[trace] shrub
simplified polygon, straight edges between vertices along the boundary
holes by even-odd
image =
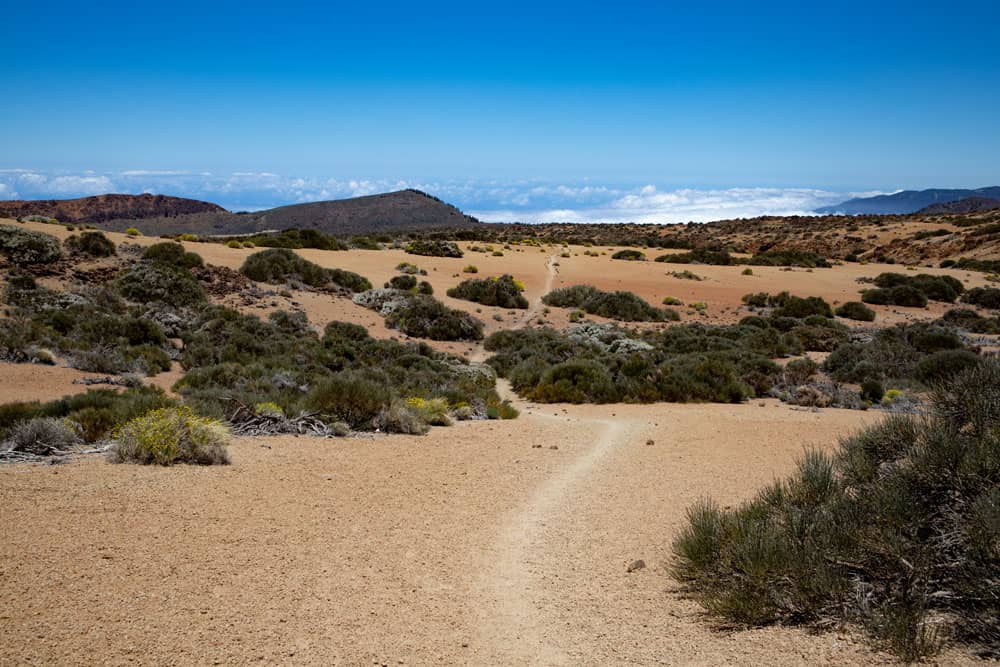
[[[771,266],[795,266],[807,268],[829,268],[830,264],[825,258],[813,252],[794,250],[768,250],[756,253],[748,260],[748,264]]]
[[[252,254],[245,260],[240,272],[252,280],[274,284],[283,284],[293,280],[314,287],[321,288],[333,284],[355,292],[362,292],[372,288],[370,281],[355,273],[339,269],[326,269],[301,257],[290,249],[278,247],[265,250]]]
[[[624,249],[614,253],[610,258],[616,260],[635,261],[645,261],[646,258],[645,254],[639,251],[631,249]]]
[[[108,257],[116,254],[116,249],[114,243],[101,232],[89,231],[84,231],[79,236],[73,235],[69,237],[64,241],[64,245],[70,254],[79,255],[86,255],[94,257]]]
[[[971,351],[960,349],[950,349],[935,352],[921,359],[917,364],[916,373],[917,378],[924,383],[930,385],[947,379],[965,370],[975,366],[980,362],[980,357]]]
[[[58,239],[50,235],[8,225],[0,225],[0,253],[5,254],[11,263],[20,266],[51,263],[61,258],[61,249]]]
[[[147,260],[166,264],[180,268],[189,269],[203,266],[204,262],[199,254],[186,251],[180,243],[168,241],[154,244],[145,249],[142,257]]]
[[[253,235],[244,240],[244,247],[262,247],[296,249],[306,248],[337,251],[349,249],[347,245],[335,238],[313,229],[291,229],[278,232]]]
[[[589,314],[625,321],[655,321],[678,320],[680,316],[673,310],[655,308],[633,293],[624,291],[617,291],[612,293],[604,292],[588,285],[577,285],[570,287],[553,290],[545,295],[542,300],[547,306],[577,308]]]
[[[819,297],[812,296],[803,298],[794,296],[789,296],[774,310],[773,315],[777,317],[787,317],[804,318],[814,315],[819,315],[825,318],[833,318],[833,313],[830,306],[826,301]]]
[[[449,297],[467,300],[484,305],[505,308],[527,309],[529,304],[526,298],[522,294],[523,286],[510,275],[505,274],[498,277],[483,279],[472,279],[464,281],[446,292]]]
[[[899,301],[902,295],[911,302],[917,300],[910,294],[910,290],[917,290],[927,300],[954,302],[958,296],[964,291],[964,286],[960,281],[950,276],[935,276],[927,274],[921,274],[914,276],[896,273],[882,273],[873,280],[876,287],[890,290],[890,302],[899,305],[908,305]],[[906,287],[911,289],[897,291],[897,289]]]
[[[793,386],[803,383],[816,373],[818,369],[818,364],[809,358],[792,359],[785,367],[784,374],[786,383]]]
[[[371,426],[372,420],[385,408],[389,406],[391,398],[388,388],[370,376],[360,371],[343,371],[323,380],[312,389],[306,399],[307,405],[312,409],[347,423],[353,428],[365,428]]]
[[[400,306],[387,315],[385,319],[387,326],[398,329],[411,336],[426,338],[433,340],[481,340],[483,336],[483,323],[469,314],[462,311],[448,308],[441,302],[428,295],[418,294],[410,297]]]
[[[130,227],[125,230],[125,235],[132,237],[137,237],[142,236],[141,232],[137,228],[133,227]]]
[[[420,269],[414,264],[409,262],[401,262],[396,266],[396,270],[405,274],[415,274],[420,273]]]
[[[840,317],[857,321],[861,321],[870,322],[874,321],[876,315],[875,311],[869,308],[860,302],[846,302],[838,307],[835,311],[835,314]]]
[[[722,510],[709,500],[689,508],[687,525],[673,542],[675,574],[711,613],[747,626],[779,622],[834,627],[845,621],[859,623],[878,643],[909,662],[934,652],[946,637],[984,655],[1000,655],[1000,596],[996,595],[995,574],[1000,566],[996,509],[1000,501],[1000,442],[995,425],[1000,421],[1000,362],[992,360],[965,371],[934,392],[928,418],[894,415],[842,441],[834,457],[808,452],[793,476],[762,489],[756,498],[732,510]],[[931,631],[930,616],[943,625],[940,634]]]
[[[478,268],[474,265],[467,265],[467,266],[463,268],[463,273],[474,274],[478,273]]]
[[[862,302],[880,305],[896,305],[906,307],[916,307],[921,308],[926,306],[928,302],[927,297],[917,289],[909,285],[902,285],[890,288],[879,288],[864,290],[862,294]]]
[[[683,301],[680,299],[671,296],[667,296],[662,300],[662,304],[666,306],[674,306],[683,305]]]
[[[942,322],[964,329],[974,333],[996,334],[1000,333],[1000,319],[997,318],[991,319],[981,316],[973,310],[969,309],[951,309],[942,315]]]
[[[752,269],[748,267],[742,270],[741,275],[747,276],[751,276],[754,275]]]
[[[405,274],[403,275],[395,276],[390,279],[389,282],[385,283],[385,287],[407,291],[415,289],[417,285],[417,281],[415,277],[411,275]]]
[[[67,420],[50,417],[39,417],[15,425],[10,432],[5,446],[15,451],[41,455],[49,455],[55,452],[65,451],[80,443],[81,439]]]
[[[881,402],[885,394],[884,388],[881,383],[875,380],[866,380],[861,385],[861,398],[866,401],[876,404]]]
[[[405,252],[416,255],[446,257],[451,258],[460,258],[464,255],[455,242],[438,240],[415,240],[406,245]]]
[[[178,463],[186,463],[203,465],[228,464],[230,460],[226,448],[229,441],[229,431],[222,422],[197,416],[186,406],[157,409],[129,421],[114,432],[115,445],[110,451],[110,460],[115,463],[129,463],[171,465]]]
[[[207,299],[200,284],[188,270],[161,263],[138,264],[126,271],[118,278],[117,285],[122,295],[131,301],[142,304],[161,303],[176,307],[188,306],[202,303]]]
[[[429,425],[403,403],[397,401],[379,411],[372,421],[375,429],[388,433],[395,433],[415,435],[424,435],[429,429]]]
[[[705,249],[696,249],[689,252],[683,253],[661,255],[655,258],[655,262],[661,262],[681,264],[733,265],[733,259],[727,251],[713,251]]]
[[[427,295],[433,295],[434,291],[433,286],[429,282],[425,281],[420,281],[416,287],[417,293]]]
[[[1000,309],[1000,289],[991,287],[979,287],[968,290],[962,297],[963,302],[974,305],[993,310]]]

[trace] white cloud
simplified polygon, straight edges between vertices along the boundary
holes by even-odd
[[[52,193],[58,195],[77,196],[109,193],[115,191],[115,187],[112,181],[106,176],[58,176],[49,180],[44,186]]]
[[[17,191],[10,186],[4,183],[0,183],[0,199],[17,199],[18,195]]]

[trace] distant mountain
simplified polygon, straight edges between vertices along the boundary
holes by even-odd
[[[836,214],[859,215],[873,214],[880,215],[913,213],[932,205],[952,202],[972,197],[1000,199],[1000,187],[995,186],[971,190],[967,189],[931,189],[919,191],[903,191],[890,195],[881,195],[872,197],[851,199],[840,204],[816,209],[816,213],[825,215]]]
[[[970,197],[950,202],[934,204],[917,211],[918,214],[931,215],[962,214],[983,212],[1000,208],[1000,199],[996,199],[983,197]]]
[[[264,231],[290,229],[315,229],[328,234],[342,236],[465,228],[482,224],[476,219],[463,213],[457,208],[421,191],[409,189],[395,192],[345,199],[292,205],[248,213],[234,213],[219,211],[177,216],[147,218],[137,227],[146,235],[170,235],[189,233],[205,236],[244,235]],[[104,228],[120,231],[132,226],[135,220],[123,217],[105,221]]]
[[[0,217],[14,218],[35,215],[50,217],[69,223],[99,223],[118,218],[141,219],[203,213],[227,213],[222,207],[208,202],[162,195],[144,194],[138,195],[116,194],[107,194],[95,196],[64,200],[20,200],[0,201]]]

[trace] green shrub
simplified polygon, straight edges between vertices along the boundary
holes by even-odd
[[[823,363],[823,370],[837,381],[859,383],[869,379],[882,381],[887,380],[918,379],[917,365],[926,355],[945,350],[961,349],[962,345],[961,339],[953,332],[940,326],[922,323],[879,329],[870,342],[863,344],[855,342],[847,342],[836,348]]]
[[[176,307],[194,305],[205,302],[206,298],[203,288],[188,270],[159,262],[147,264],[139,264],[127,270],[118,278],[117,285],[120,292],[127,299],[139,304],[161,303]]]
[[[110,451],[109,457],[112,462],[166,465],[185,463],[204,465],[228,464],[230,460],[226,448],[229,441],[229,431],[222,422],[197,416],[187,406],[160,408],[131,420],[114,431],[115,444]]]
[[[385,287],[407,291],[415,289],[417,285],[417,281],[415,276],[405,274],[392,277],[389,282],[385,283]]]
[[[646,257],[645,254],[639,251],[630,249],[624,249],[614,253],[610,258],[616,260],[635,261],[645,261]]]
[[[137,237],[142,236],[141,232],[137,228],[133,227],[129,227],[124,232],[127,236],[132,237]]]
[[[455,242],[438,240],[413,240],[405,247],[405,252],[412,254],[426,256],[433,256],[453,258],[460,258],[464,255]]]
[[[727,251],[713,251],[705,249],[696,249],[689,252],[683,253],[661,255],[655,258],[655,262],[660,262],[680,264],[731,265],[735,263],[733,259]]]
[[[794,266],[806,268],[829,268],[830,264],[825,258],[813,252],[794,250],[768,250],[755,253],[747,263],[754,265],[775,266]]]
[[[876,404],[881,402],[885,394],[884,388],[881,383],[875,380],[866,380],[861,385],[861,398],[866,401]]]
[[[467,300],[484,305],[505,308],[527,309],[529,304],[527,300],[522,294],[524,286],[509,275],[505,274],[498,277],[483,279],[469,279],[446,291],[449,297]]]
[[[25,266],[50,263],[61,258],[61,248],[58,239],[50,235],[8,225],[0,225],[0,253],[6,255],[10,262],[18,266]]]
[[[398,329],[410,336],[446,341],[457,340],[481,340],[483,336],[483,323],[464,311],[447,308],[444,304],[430,296],[418,293],[407,299],[402,307],[393,310],[385,319],[387,326]]]
[[[981,316],[973,310],[969,309],[951,309],[942,316],[942,322],[948,324],[967,330],[973,333],[996,334],[1000,334],[1000,318],[996,318],[992,319]]]
[[[835,311],[836,316],[857,321],[861,321],[870,322],[874,321],[876,315],[875,311],[869,308],[860,302],[846,302],[838,307]]]
[[[1000,309],[1000,289],[991,287],[979,287],[968,290],[963,296],[962,301],[966,303],[994,310]]]
[[[843,441],[833,457],[815,452],[807,454],[792,477],[763,488],[756,498],[732,510],[722,510],[709,500],[689,508],[687,525],[674,541],[674,574],[709,612],[745,626],[781,622],[831,628],[848,621],[861,625],[876,642],[909,662],[934,653],[945,638],[987,656],[1000,654],[1000,605],[995,575],[1000,567],[997,508],[1000,503],[1000,443],[995,425],[1000,422],[1000,363],[992,360],[965,371],[935,391],[928,418],[894,415]]]
[[[580,309],[589,314],[624,321],[659,321],[678,320],[679,316],[674,310],[655,308],[640,297],[630,292],[618,291],[611,293],[602,291],[588,285],[578,285],[553,290],[542,297],[542,302],[549,306]]]
[[[204,263],[200,255],[186,251],[180,243],[169,241],[154,244],[146,248],[142,257],[147,260],[166,264],[180,268],[187,269],[202,267]]]
[[[927,297],[917,289],[909,285],[902,285],[890,288],[877,288],[862,291],[862,302],[879,305],[896,305],[906,307],[916,307],[921,308],[926,306],[928,302]]]
[[[296,249],[305,248],[339,251],[348,249],[347,245],[335,238],[313,229],[291,229],[273,233],[257,234],[244,239],[243,247],[262,247]]]
[[[85,255],[93,257],[108,257],[116,254],[116,249],[114,243],[101,232],[89,231],[84,231],[79,236],[73,235],[67,238],[64,242],[64,246],[70,254],[79,255]]]
[[[362,292],[372,287],[369,281],[356,273],[339,269],[326,269],[301,257],[290,249],[278,247],[265,250],[252,254],[246,258],[240,272],[252,280],[274,284],[283,284],[293,280],[313,287],[322,288],[333,284],[354,292]]]
[[[935,276],[927,274],[919,274],[915,276],[909,276],[897,273],[882,273],[873,280],[876,287],[890,290],[891,303],[898,305],[908,305],[899,302],[901,293],[907,299],[912,302],[918,300],[910,294],[910,290],[897,290],[905,287],[918,292],[927,300],[942,301],[952,303],[964,290],[964,285],[958,280],[950,276]]]
[[[779,306],[773,311],[773,315],[777,317],[785,317],[804,318],[814,315],[819,315],[825,318],[833,318],[833,313],[830,306],[826,301],[819,297],[812,296],[803,298],[794,296],[787,296]]]
[[[478,268],[474,265],[467,265],[467,266],[463,268],[463,273],[474,274],[478,273]]]
[[[960,349],[949,349],[935,352],[921,359],[917,364],[916,373],[917,378],[922,382],[929,385],[945,380],[965,370],[975,366],[980,362],[980,357],[971,351]]]
[[[382,409],[373,419],[373,427],[381,432],[417,435],[422,435],[429,431],[430,426],[402,402],[396,401]]]
[[[383,409],[388,407],[391,401],[391,394],[385,385],[362,371],[343,371],[321,381],[311,390],[306,400],[308,407],[325,415],[347,423],[353,428],[370,428],[373,420]]]

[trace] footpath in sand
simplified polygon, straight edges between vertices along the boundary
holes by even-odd
[[[58,466],[10,465],[0,469],[0,664],[389,664],[561,665],[659,664],[840,665],[891,662],[845,635],[778,628],[732,633],[713,630],[699,606],[684,598],[667,572],[672,538],[684,524],[686,507],[709,494],[725,506],[737,503],[777,476],[787,474],[807,445],[829,449],[840,435],[878,418],[878,414],[835,410],[800,411],[770,400],[737,405],[568,406],[524,404],[516,421],[459,423],[421,437],[399,436],[320,440],[303,437],[238,438],[231,448],[233,465],[214,468],[111,465],[96,457]],[[648,567],[628,574],[628,563],[642,558]]]

